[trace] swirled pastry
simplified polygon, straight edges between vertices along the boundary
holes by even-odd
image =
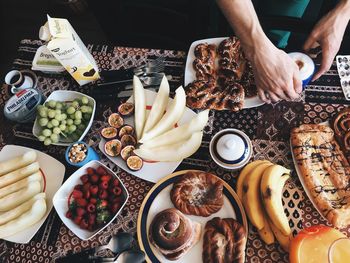
[[[335,116],[333,119],[333,126],[335,134],[336,139],[344,153],[348,161],[350,162],[350,108],[347,107],[341,111],[337,114]]]
[[[239,223],[235,220],[231,218],[226,218],[222,219],[218,217],[216,217],[206,223],[204,231],[203,251],[202,255],[203,263],[244,263],[245,261],[246,233],[244,227]]]
[[[184,215],[178,210],[174,208],[170,208],[162,211],[155,216],[151,223],[149,231],[149,239],[152,244],[169,260],[176,260],[183,256],[193,246],[198,242],[201,234],[201,225],[198,223],[191,220]]]
[[[182,212],[186,214],[201,216],[207,217],[216,212],[220,210],[223,205],[223,184],[221,180],[212,174],[203,172],[187,172],[174,184],[170,194],[171,199],[175,207]]]

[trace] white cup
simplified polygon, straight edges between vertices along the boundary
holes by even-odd
[[[9,72],[8,72],[5,77],[5,83],[11,86],[12,86],[11,91],[14,94],[21,90],[28,88],[32,88],[34,83],[33,82],[32,78],[31,78],[28,76],[22,74],[21,71],[17,70],[13,70]]]

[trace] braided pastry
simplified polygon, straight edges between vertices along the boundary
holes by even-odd
[[[239,223],[235,220],[231,218],[226,218],[222,219],[217,216],[206,223],[204,233],[203,251],[202,255],[203,263],[244,263],[245,261],[246,233],[244,227]]]
[[[193,62],[193,66],[196,72],[196,76],[197,80],[209,80],[213,78],[215,78],[215,66],[216,50],[216,46],[214,45],[210,45],[206,43],[203,43],[196,46],[194,52],[196,58]]]
[[[151,223],[149,231],[149,239],[152,244],[169,260],[176,260],[183,256],[188,250],[198,242],[201,234],[201,226],[199,223],[192,221],[175,208],[171,208],[162,211],[155,216]]]
[[[220,210],[223,205],[223,184],[221,180],[215,176],[209,173],[199,172],[187,172],[174,184],[170,194],[171,199],[175,207],[182,212],[186,214],[201,216],[207,217],[216,212]]]

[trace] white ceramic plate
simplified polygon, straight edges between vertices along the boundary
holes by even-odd
[[[17,243],[28,243],[36,233],[44,222],[50,212],[52,208],[53,204],[52,200],[54,195],[61,185],[64,177],[65,171],[65,166],[60,162],[48,155],[39,151],[35,150],[37,153],[37,160],[39,163],[41,169],[44,173],[46,182],[46,198],[47,210],[44,216],[40,221],[28,228],[14,235],[4,238],[5,240]],[[29,148],[15,145],[5,145],[0,153],[0,161],[2,161],[16,157],[29,151],[34,149]]]
[[[93,109],[91,117],[89,122],[85,130],[81,136],[77,141],[82,141],[85,136],[91,127],[93,121],[96,108],[96,101],[91,97],[85,94],[79,92],[73,91],[63,90],[59,90],[51,93],[49,97],[46,99],[45,104],[47,100],[48,101],[53,100],[57,101],[66,102],[72,101],[75,99],[80,98],[83,96],[87,97],[89,101],[89,103],[93,104]],[[34,123],[32,132],[34,136],[38,137],[41,133],[42,129],[38,123],[38,122],[37,118]],[[52,145],[64,146],[68,146],[73,142],[71,141],[66,141],[63,139],[56,143],[52,143]]]
[[[206,39],[198,40],[192,43],[187,54],[187,57],[185,70],[184,83],[186,87],[189,83],[190,83],[196,80],[196,74],[194,69],[193,68],[193,62],[195,58],[194,53],[194,49],[198,44],[203,43],[213,44],[218,45],[225,39],[227,39],[227,37],[220,37],[218,38],[210,38]],[[261,100],[260,100],[258,96],[257,96],[249,98],[245,98],[243,108],[251,108],[259,106],[264,104],[265,103]]]
[[[129,196],[127,191],[125,187],[122,182],[116,174],[102,163],[94,160],[95,161],[91,161],[80,168],[70,176],[60,188],[57,192],[53,198],[53,204],[58,214],[65,225],[77,236],[82,240],[86,240],[90,239],[100,232],[105,228],[112,222],[113,222],[125,205],[127,201]],[[98,229],[93,232],[86,230],[82,229],[77,225],[70,219],[66,217],[66,213],[68,210],[68,199],[73,190],[75,185],[82,184],[80,177],[84,174],[86,174],[86,170],[89,166],[95,169],[100,166],[103,166],[108,172],[110,174],[114,176],[119,180],[123,193],[124,200],[125,200],[119,210],[107,224],[101,228]]]
[[[194,246],[181,258],[175,261],[169,261],[150,243],[148,237],[149,227],[154,217],[161,211],[165,209],[174,207],[169,195],[174,182],[189,170],[184,170],[172,174],[161,180],[155,185],[154,185],[145,198],[141,206],[139,213],[137,225],[137,234],[140,247],[146,254],[146,260],[153,263],[160,262],[165,263],[178,262],[176,263],[185,262],[201,262],[202,257],[203,237],[203,233],[206,222],[215,217],[228,218],[234,218],[243,225],[248,233],[248,225],[246,216],[242,205],[238,197],[231,187],[227,183],[223,181],[224,185],[223,191],[224,195],[224,205],[218,212],[208,217],[192,216],[187,215],[190,219],[200,223],[202,226],[202,230],[201,237],[198,243]]]
[[[179,165],[182,161],[172,162],[144,162],[142,169],[138,171],[133,171],[128,168],[125,161],[119,156],[117,157],[111,157],[105,153],[104,147],[106,140],[102,138],[99,144],[99,149],[114,163],[127,172],[145,180],[155,183],[165,176],[171,174]],[[196,114],[195,112],[186,107],[182,117],[178,123],[180,125],[189,122]],[[145,90],[146,96],[146,108],[148,112],[151,110],[151,106],[156,97],[157,93],[149,90]],[[132,116],[124,119],[126,124],[128,124],[134,127],[134,116]],[[132,96],[128,101],[133,102]],[[169,100],[172,101],[172,99]]]

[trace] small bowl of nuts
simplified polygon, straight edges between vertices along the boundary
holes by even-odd
[[[82,141],[78,141],[68,146],[68,147],[66,151],[65,156],[67,163],[68,163],[73,166],[80,167],[84,166],[87,163],[93,160],[100,160],[99,156],[98,155],[93,148],[86,144],[86,143]]]

